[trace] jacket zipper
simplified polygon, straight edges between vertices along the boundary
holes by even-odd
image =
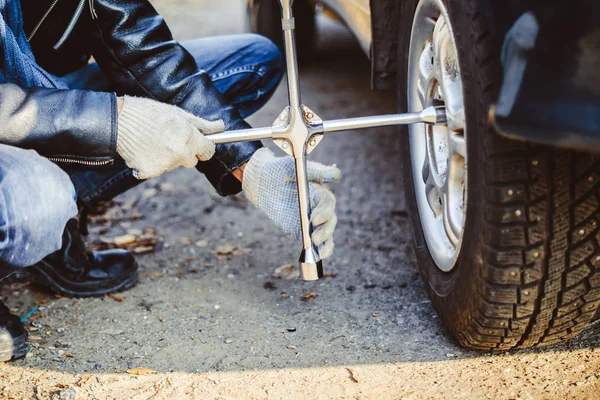
[[[112,163],[112,160],[100,161],[91,161],[79,160],[70,158],[56,157],[47,157],[47,159],[54,162],[63,163],[73,163],[91,166],[97,166],[106,165]]]
[[[28,41],[31,41],[39,29],[50,13],[56,5],[58,1],[59,0],[54,0],[50,7],[49,8],[42,17],[38,23],[37,23],[32,31],[27,38]]]
[[[80,0],[80,1],[70,22],[65,31],[57,43],[53,47],[56,51],[60,48],[68,38],[72,32],[76,24],[81,16],[83,10],[86,2],[86,0]]]

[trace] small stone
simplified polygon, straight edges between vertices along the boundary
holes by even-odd
[[[63,390],[59,393],[59,398],[62,399],[74,399],[76,395],[76,391],[72,388],[68,388]]]
[[[195,245],[198,247],[207,247],[208,245],[208,241],[206,240],[200,240],[195,243]]]
[[[142,198],[148,198],[153,197],[159,192],[155,189],[153,188],[151,188],[143,191],[142,196]]]
[[[215,310],[219,310],[220,309],[220,305],[216,305],[214,306]]]
[[[231,344],[233,341],[234,340],[230,338],[226,338],[225,341],[226,344]]]
[[[352,285],[350,285],[346,287],[346,290],[350,292],[354,292],[356,289],[356,287]]]
[[[94,368],[98,370],[101,370],[102,369],[102,365],[98,363],[94,365]]]
[[[234,279],[235,277],[235,275],[230,273],[231,274],[228,274],[227,278],[230,279]]]
[[[133,369],[138,367],[138,365],[136,363],[132,362],[128,362],[127,364],[127,368],[128,370]]]

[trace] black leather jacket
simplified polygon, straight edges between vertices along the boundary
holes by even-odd
[[[207,73],[199,71],[192,56],[174,40],[166,24],[147,0],[21,0],[26,31],[38,63],[51,73],[61,76],[82,66],[93,56],[110,82],[115,93],[34,88],[19,88],[14,85],[0,85],[0,120],[6,133],[0,135],[4,143],[26,148],[33,148],[45,156],[63,162],[80,162],[92,165],[111,162],[115,156],[116,140],[116,93],[147,97],[178,106],[196,115],[210,119],[223,119],[227,130],[249,127],[239,114],[213,85]],[[218,145],[215,157],[207,162],[199,163],[198,167],[222,195],[237,193],[242,186],[230,172],[245,163],[260,146],[259,142]]]

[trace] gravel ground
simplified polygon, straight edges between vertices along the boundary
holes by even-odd
[[[0,398],[76,399],[275,398],[356,398],[407,399],[482,398],[505,399],[528,398],[598,398],[600,371],[600,330],[594,326],[570,344],[543,349],[496,354],[467,351],[456,346],[441,326],[425,294],[416,269],[402,191],[394,129],[379,129],[361,133],[352,132],[329,135],[310,158],[340,166],[344,180],[332,187],[338,198],[339,227],[335,234],[336,252],[324,265],[329,276],[319,282],[303,282],[289,277],[289,268],[279,268],[295,262],[301,246],[283,235],[241,196],[221,199],[195,170],[177,170],[120,196],[108,213],[109,223],[92,225],[91,242],[147,230],[159,240],[154,253],[138,256],[142,271],[139,286],[116,297],[89,299],[58,298],[30,287],[25,277],[3,283],[0,296],[19,316],[38,306],[28,321],[33,349],[25,359],[0,366]],[[325,119],[394,112],[394,95],[369,91],[369,62],[343,27],[320,18],[318,61],[301,67],[303,101]],[[244,31],[243,5],[240,0],[205,1],[153,1],[179,39]],[[287,101],[284,84],[268,105],[249,121],[255,126],[270,125]]]

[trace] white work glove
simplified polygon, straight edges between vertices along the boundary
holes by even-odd
[[[288,156],[282,157],[276,157],[268,148],[261,148],[252,157],[246,166],[243,173],[242,187],[247,197],[256,207],[262,211],[282,230],[298,239],[301,238],[301,230],[294,159]],[[321,258],[330,257],[334,249],[333,234],[337,221],[335,210],[336,199],[331,191],[322,184],[335,182],[340,179],[341,171],[335,166],[328,166],[318,163],[308,161],[307,166],[311,208],[311,219],[314,229],[312,236],[313,242],[318,247]]]
[[[127,165],[134,170],[134,176],[139,179],[146,179],[158,176],[165,172],[172,170],[180,166],[190,168],[195,166],[199,160],[204,161],[208,160],[214,155],[215,149],[214,143],[202,135],[224,131],[223,120],[209,121],[197,117],[175,106],[155,101],[150,99],[125,96],[122,109],[118,115],[117,152],[124,160]]]

